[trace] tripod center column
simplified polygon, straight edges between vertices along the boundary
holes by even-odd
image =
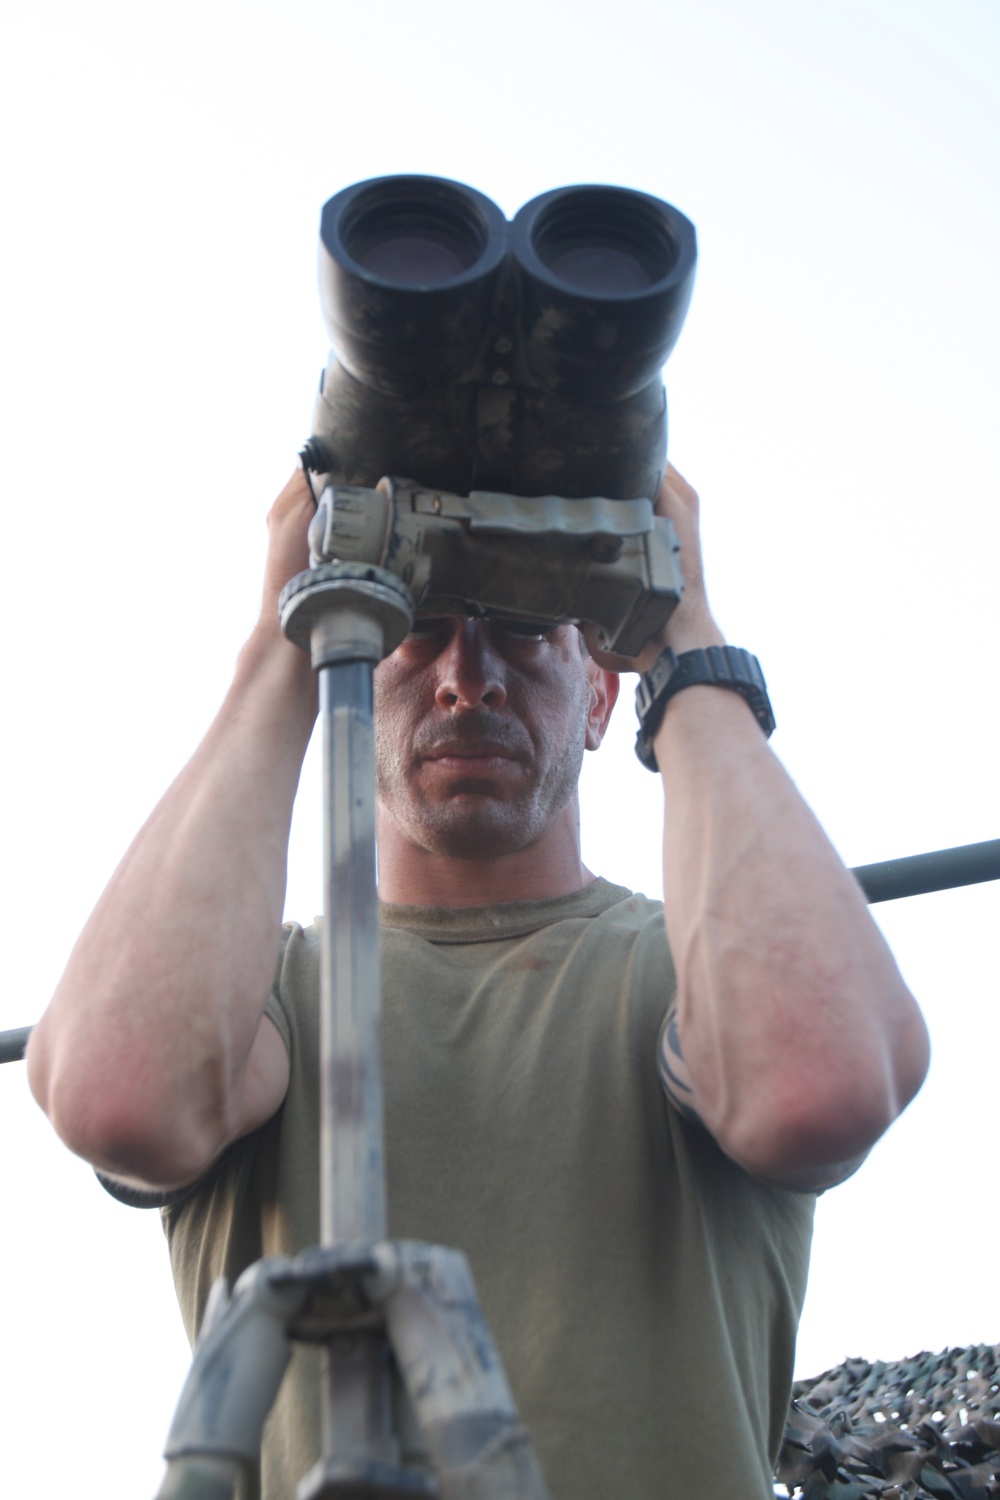
[[[322,1245],[378,1241],[386,1235],[383,1105],[380,1047],[381,1006],[378,911],[375,872],[375,804],[373,676],[375,664],[394,649],[409,628],[413,613],[409,591],[392,573],[371,565],[328,561],[291,579],[280,600],[282,627],[290,640],[308,650],[319,678],[323,747],[324,811],[324,921],[321,952],[321,1055],[320,1227]]]
[[[372,663],[354,661],[325,666],[320,673],[320,707],[324,745],[325,930],[321,958],[322,1029],[321,1242],[328,1245],[350,1241],[374,1241],[386,1237],[386,1217],[380,1036],[379,928],[376,891]]]

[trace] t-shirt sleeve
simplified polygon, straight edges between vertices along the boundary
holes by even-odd
[[[97,1180],[109,1195],[126,1206],[146,1209],[167,1207],[184,1200],[196,1184],[187,1185],[168,1191],[149,1189],[114,1178],[96,1170]]]
[[[215,1172],[232,1147],[228,1147],[200,1179],[175,1189],[165,1191],[123,1181],[99,1171],[95,1173],[99,1183],[113,1198],[129,1207],[146,1209],[171,1207],[182,1202],[210,1175]],[[292,1031],[289,1017],[282,1001],[280,984],[286,948],[290,937],[297,928],[297,924],[287,923],[283,926],[273,985],[263,1012],[276,1027],[289,1054],[292,1048]]]

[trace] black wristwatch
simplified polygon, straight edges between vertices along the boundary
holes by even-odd
[[[678,692],[693,685],[714,685],[737,692],[748,704],[767,738],[776,726],[762,671],[757,657],[738,647],[714,646],[684,652],[679,655],[667,647],[649,671],[641,675],[636,692],[636,708],[640,726],[635,747],[638,758],[648,770],[658,771],[652,742],[660,726],[667,703]]]

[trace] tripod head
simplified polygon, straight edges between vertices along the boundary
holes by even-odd
[[[282,621],[287,634],[305,647],[312,627],[317,574],[324,566],[379,571],[384,584],[402,583],[415,612],[422,615],[488,615],[539,627],[582,621],[594,623],[601,648],[635,656],[668,619],[683,591],[676,536],[671,523],[654,515],[650,500],[568,500],[557,495],[528,498],[477,490],[466,496],[385,478],[374,489],[334,484],[325,489],[309,533],[312,569],[293,578],[282,593]],[[379,610],[385,630],[384,652],[391,651],[409,628],[410,618],[396,610],[391,620]]]

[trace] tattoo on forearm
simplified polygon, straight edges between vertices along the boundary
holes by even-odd
[[[679,1034],[675,1018],[672,1014],[661,1032],[658,1050],[658,1069],[663,1087],[672,1103],[685,1118],[704,1129],[704,1122],[690,1101],[694,1089],[678,1075],[677,1063],[684,1064]]]
[[[661,1052],[664,1068],[671,1080],[680,1088],[688,1093],[692,1092],[690,1086],[682,1082],[670,1068],[668,1059],[669,1053],[683,1063],[683,1054],[675,1015],[671,1015],[668,1020],[662,1041]]]

